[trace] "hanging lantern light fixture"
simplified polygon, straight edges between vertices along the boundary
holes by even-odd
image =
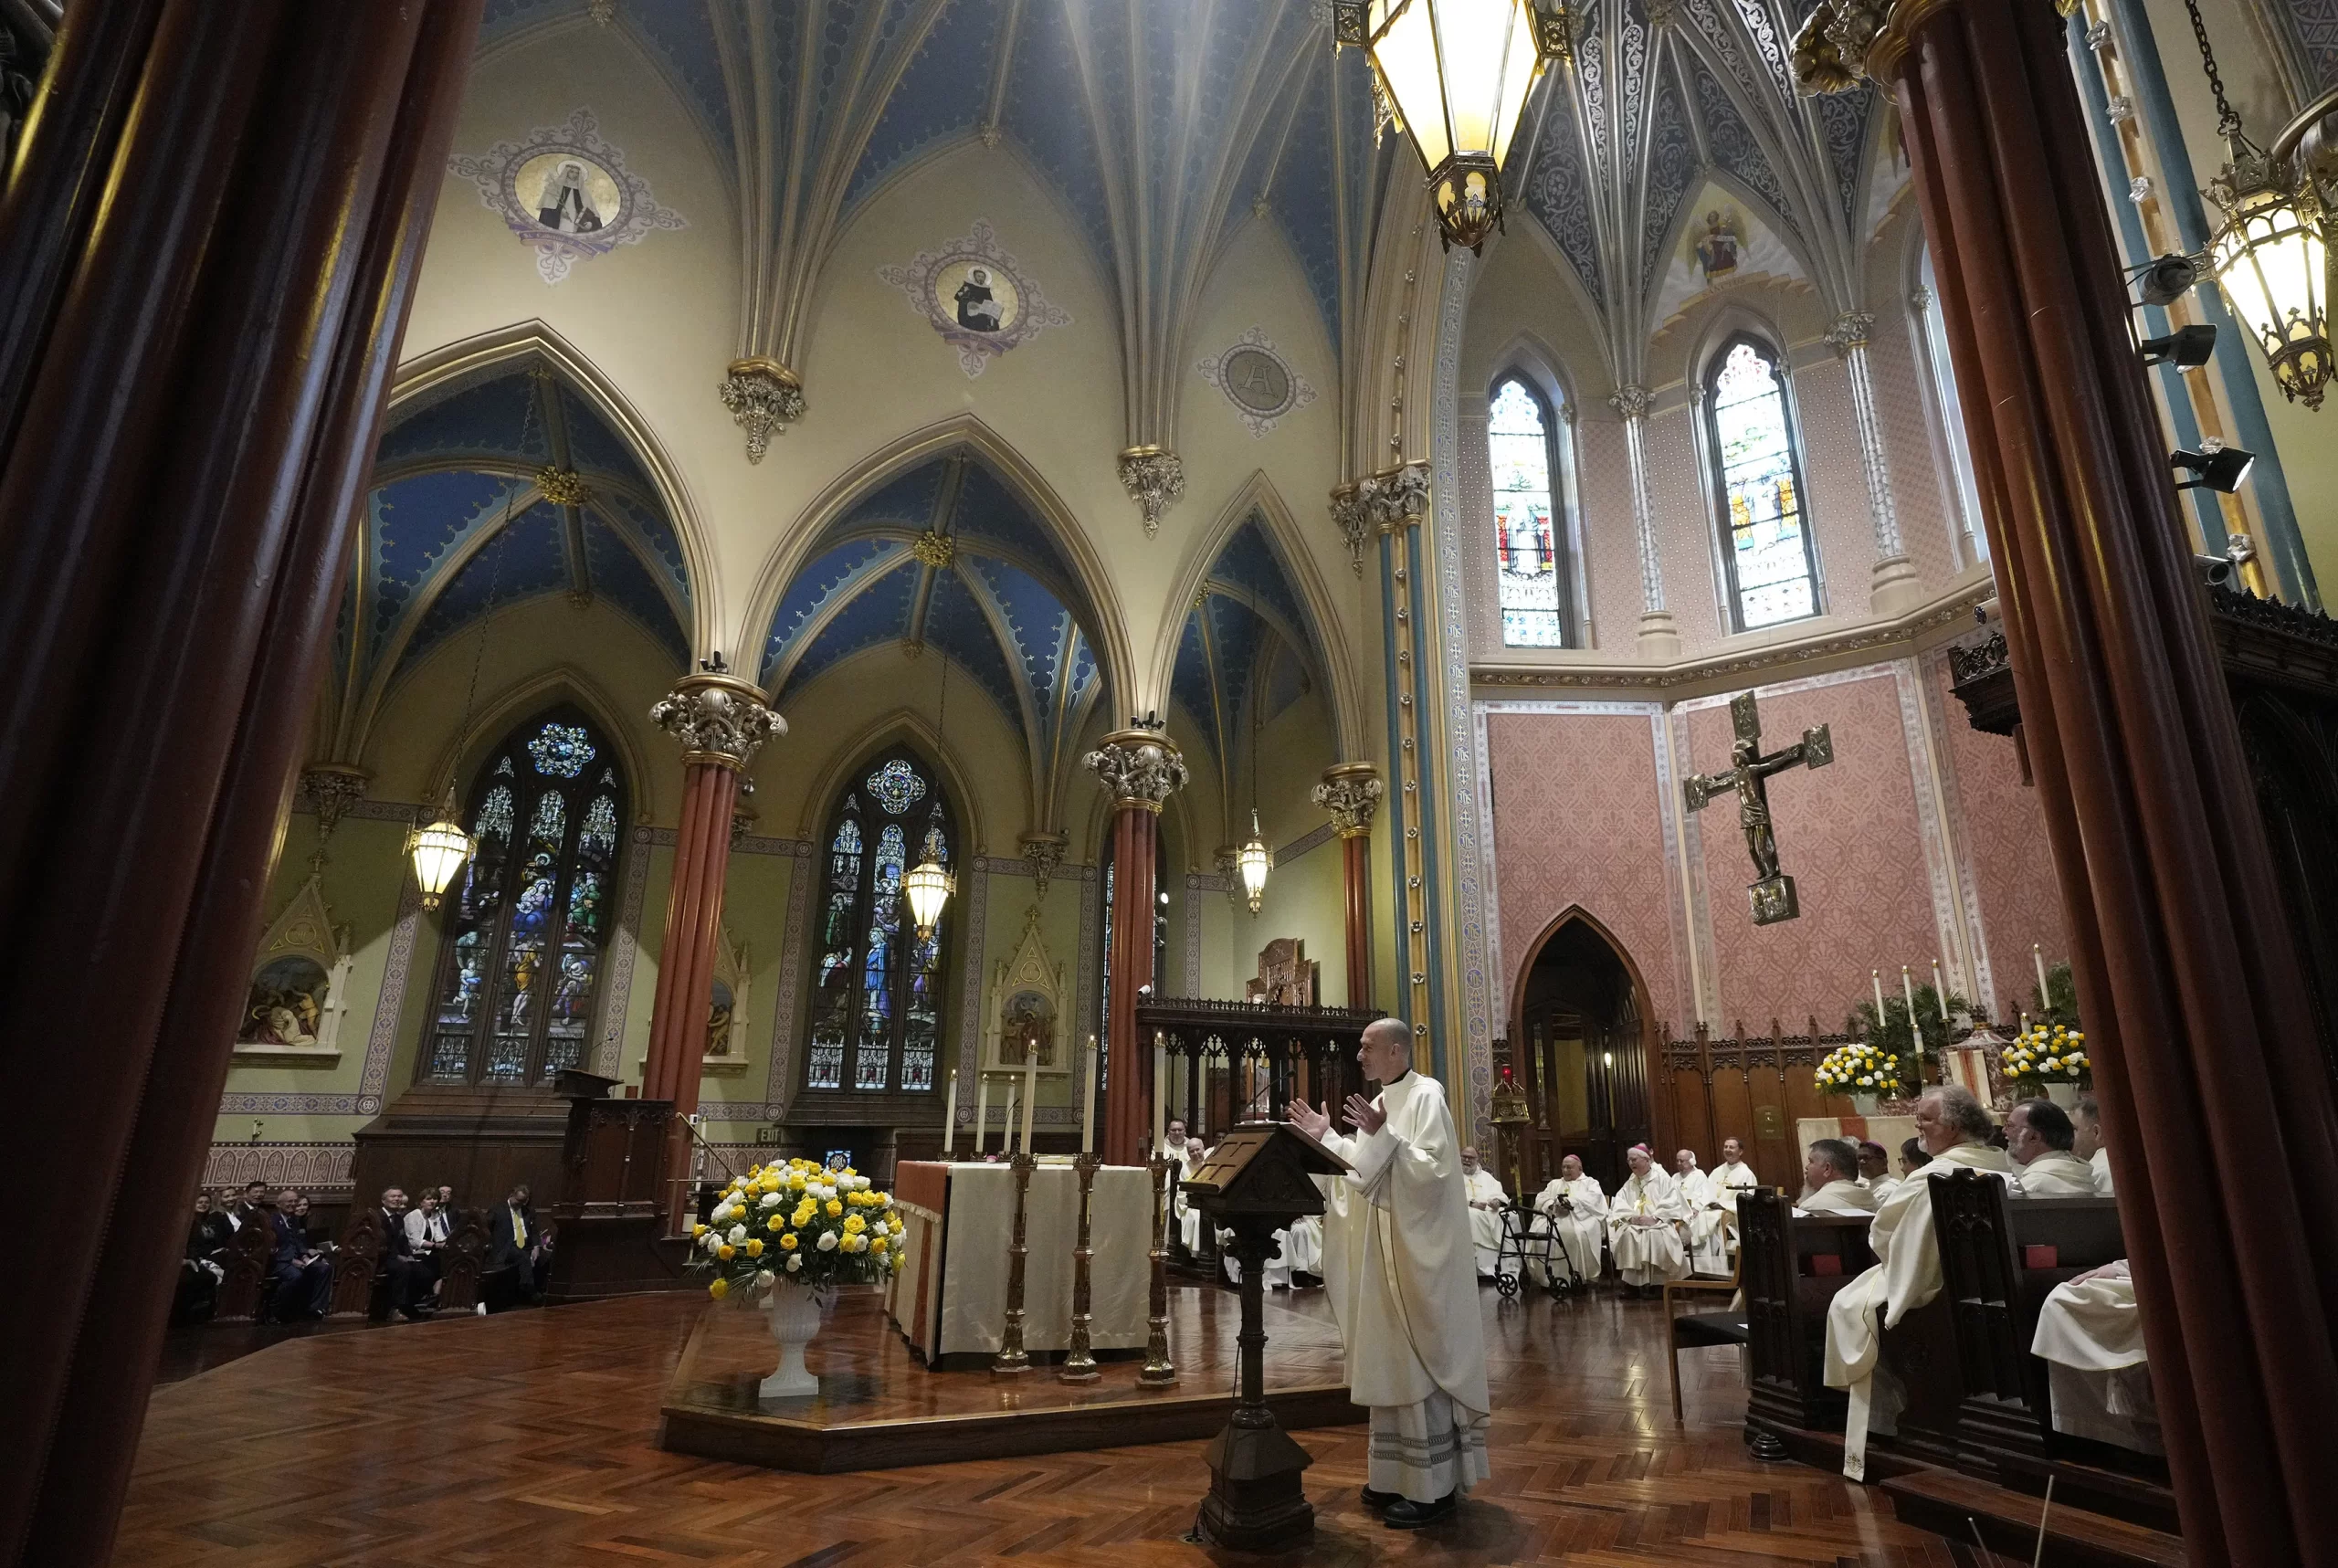
[[[450,785],[434,822],[409,833],[406,847],[415,868],[424,910],[437,910],[446,890],[476,847],[470,835],[458,824],[457,802]]]
[[[915,925],[918,942],[929,941],[954,889],[954,877],[933,854],[933,837],[929,832],[922,860],[904,875],[901,885]],[[946,656],[942,658],[942,681],[937,735],[946,746],[946,702],[948,663]]]
[[[1569,57],[1570,42],[1564,0],[1332,0],[1334,45],[1364,48],[1372,63],[1376,94],[1389,121],[1407,134],[1423,162],[1446,247],[1459,244],[1476,252],[1503,221],[1501,171],[1533,85],[1548,63]]]
[[[1253,648],[1248,703],[1250,712],[1250,759],[1252,766],[1252,834],[1236,852],[1236,865],[1252,914],[1256,917],[1261,910],[1263,894],[1272,862],[1272,853],[1263,837],[1259,821],[1258,773],[1262,694],[1259,684],[1266,662],[1263,645],[1266,627],[1259,610],[1257,584],[1250,584],[1250,610],[1253,635],[1261,646]]]
[[[2329,261],[2322,207],[2311,179],[2291,180],[2288,160],[2271,156],[2243,135],[2242,121],[2227,99],[2196,0],[2185,2],[2218,115],[2217,131],[2227,143],[2228,160],[2206,191],[2226,214],[2209,244],[2208,254],[2219,285],[2257,344],[2285,398],[2318,411],[2333,372],[2333,353],[2329,332]]]
[[[1261,910],[1263,894],[1272,862],[1272,852],[1262,837],[1257,809],[1253,808],[1253,834],[1237,851],[1237,866],[1251,912],[1256,916]]]

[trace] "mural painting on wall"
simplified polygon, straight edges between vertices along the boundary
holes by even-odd
[[[1722,281],[1736,271],[1743,231],[1740,220],[1734,211],[1709,210],[1701,231],[1691,241],[1692,255],[1708,285]]]
[[[321,894],[318,878],[312,876],[293,898],[262,939],[236,1037],[235,1048],[238,1059],[272,1061],[338,1060],[338,1032],[348,1010],[347,984],[354,966],[346,929],[334,927]]]
[[[1254,437],[1264,437],[1285,416],[1313,402],[1317,392],[1283,357],[1260,327],[1253,325],[1223,353],[1203,359],[1196,365],[1202,378],[1225,395]]]
[[[1070,315],[1044,298],[1037,282],[1020,270],[1014,258],[1000,248],[992,225],[977,218],[969,234],[917,255],[908,265],[879,268],[879,279],[905,292],[911,308],[927,318],[936,331],[957,350],[961,368],[970,379],[980,375],[993,358],[1034,339],[1047,327],[1070,325]]]
[[[498,142],[480,157],[457,155],[449,159],[450,172],[477,184],[484,205],[502,218],[514,234],[536,249],[538,272],[549,286],[562,282],[574,260],[603,255],[619,245],[637,243],[652,231],[684,229],[687,221],[652,200],[646,180],[626,170],[622,153],[599,137],[595,117],[588,110],[577,109],[562,126],[532,130],[524,141]]]
[[[317,1046],[324,1002],[330,994],[328,973],[311,957],[293,954],[268,963],[252,980],[238,1043],[311,1047]]]

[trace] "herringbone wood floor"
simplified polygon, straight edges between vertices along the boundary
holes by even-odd
[[[1206,1480],[1199,1442],[819,1478],[671,1456],[655,1447],[658,1410],[703,1299],[678,1294],[290,1342],[157,1391],[148,1419],[116,1564],[266,1568],[685,1563],[808,1568],[843,1563],[1122,1568],[1257,1562],[1183,1543]],[[1688,1426],[1670,1422],[1658,1307],[1611,1300],[1501,1303],[1484,1296],[1495,1391],[1491,1476],[1448,1526],[1409,1537],[1383,1530],[1355,1500],[1365,1472],[1363,1428],[1303,1433],[1319,1527],[1312,1548],[1281,1561],[1327,1565],[1565,1563],[1588,1568],[1722,1567],[1950,1568],[1965,1561],[1943,1542],[1895,1521],[1883,1497],[1804,1467],[1755,1465],[1739,1439],[1743,1400],[1733,1351],[1684,1355]]]

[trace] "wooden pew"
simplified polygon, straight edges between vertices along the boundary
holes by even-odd
[[[1823,1363],[1827,1308],[1834,1294],[1875,1261],[1867,1243],[1867,1216],[1794,1215],[1792,1200],[1783,1189],[1759,1188],[1741,1194],[1739,1203],[1740,1278],[1748,1316],[1749,1440],[1762,1458],[1785,1458],[1781,1433],[1839,1431],[1845,1421],[1847,1395],[1824,1385]]]
[[[489,1237],[484,1211],[469,1209],[457,1212],[440,1258],[441,1281],[437,1305],[440,1311],[472,1313],[482,1300]]]
[[[274,1290],[271,1272],[274,1247],[271,1222],[275,1205],[269,1202],[237,1229],[226,1249],[224,1272],[213,1321],[258,1321],[264,1316]]]
[[[333,1281],[328,1311],[329,1317],[373,1316],[378,1287],[387,1284],[381,1266],[387,1244],[380,1207],[370,1204],[359,1205],[332,1254]]]

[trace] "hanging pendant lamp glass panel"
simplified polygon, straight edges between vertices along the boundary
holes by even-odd
[[[1412,136],[1425,166],[1433,176],[1451,156],[1478,154],[1499,163],[1505,158],[1541,63],[1529,0],[1373,0],[1369,14],[1368,47],[1401,126]]]
[[[2284,192],[2264,187],[2241,197],[2210,246],[2217,279],[2259,347],[2286,397],[2318,408],[2333,370],[2327,316],[2327,251],[2321,231]]]

